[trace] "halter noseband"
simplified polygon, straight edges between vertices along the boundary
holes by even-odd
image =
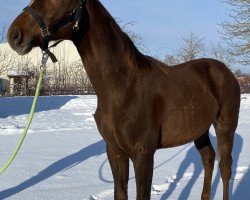
[[[56,32],[61,28],[63,27],[67,27],[69,25],[73,22],[75,22],[75,24],[73,27],[73,31],[76,32],[79,30],[79,22],[81,21],[82,15],[83,10],[84,6],[86,7],[87,0],[78,0],[76,9],[69,15],[57,23],[51,26],[50,27],[45,25],[44,21],[40,15],[34,10],[29,6],[25,7],[24,10],[25,11],[26,11],[33,16],[35,20],[40,27],[41,31],[41,34],[43,39],[42,44],[42,48],[41,46],[42,51],[48,55],[54,63],[58,61],[57,60],[55,56],[49,49],[48,45],[51,38],[51,35]]]

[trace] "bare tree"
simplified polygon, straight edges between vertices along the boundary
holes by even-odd
[[[6,29],[5,25],[4,25],[0,27],[0,44],[4,42],[6,37]]]
[[[225,0],[225,1],[230,7],[230,8],[227,14],[229,19],[221,23],[222,30],[221,32],[223,39],[227,42],[228,46],[228,52],[236,58],[238,62],[239,62],[246,65],[250,63],[250,1],[248,0]]]
[[[10,64],[13,60],[14,56],[10,56],[13,55],[11,51],[2,46],[0,48],[0,74],[1,76],[4,72],[5,74],[7,70],[10,65]],[[0,44],[4,42],[5,38],[5,33],[6,31],[5,26],[1,26],[0,29]]]
[[[133,27],[134,27],[136,22],[134,21],[133,21],[123,24],[122,20],[118,19],[120,18],[115,18],[116,22],[120,25],[121,29],[125,32],[136,46],[140,51],[146,54],[150,53],[149,52],[148,48],[144,45],[143,40],[143,38],[138,34],[131,30],[132,28]]]
[[[4,47],[0,47],[0,75],[6,74],[9,68],[14,67],[12,66],[15,60],[15,56],[13,52],[9,49]]]
[[[177,55],[170,54],[166,54],[168,55],[165,55],[164,62],[165,63],[170,66],[176,65],[180,63],[181,63],[181,62]]]
[[[191,32],[190,34],[185,37],[182,38],[183,42],[180,48],[178,48],[172,55],[171,53],[166,55],[165,58],[165,63],[169,65],[174,65],[182,62],[186,62],[203,56],[205,51],[205,45],[203,39],[196,35],[195,33]]]
[[[217,43],[216,45],[212,44],[211,49],[211,57],[218,60],[222,62],[229,68],[231,68],[231,65],[236,62],[235,61],[234,56],[232,56],[232,55],[228,53],[227,49],[224,47],[220,45],[222,44]]]
[[[178,56],[181,60],[182,61],[188,61],[198,58],[196,57],[201,57],[205,51],[205,45],[203,39],[196,35],[195,33],[191,32],[189,35],[183,38],[183,44],[179,50],[178,51]]]

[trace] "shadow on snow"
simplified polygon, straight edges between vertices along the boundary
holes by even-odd
[[[239,200],[237,199],[244,200],[249,200],[249,193],[250,177],[250,165],[248,170],[249,171],[245,174],[235,191],[233,195],[232,199]]]
[[[5,118],[9,116],[14,116],[26,114],[29,114],[30,110],[33,100],[34,97],[12,97],[10,98],[0,98],[0,118]],[[76,96],[46,96],[42,97],[39,97],[37,105],[35,112],[38,112],[52,110],[61,108],[64,105],[71,100],[74,99],[79,98]]]
[[[10,197],[22,191],[43,181],[60,172],[68,169],[77,165],[91,157],[99,155],[105,153],[105,144],[103,140],[100,141],[89,146],[56,162],[49,166],[45,169],[35,176],[12,188],[10,188],[0,192],[0,198],[2,199]],[[193,164],[194,168],[193,175],[189,181],[183,189],[178,199],[187,199],[189,196],[192,188],[202,172],[203,168],[199,154],[195,147],[193,147],[188,150],[185,158],[182,162],[178,170],[177,175],[177,181],[171,183],[169,188],[161,198],[161,200],[164,200],[171,196],[171,195],[176,188],[178,183],[184,175],[189,166]],[[244,199],[243,194],[247,194],[249,190],[250,178],[250,168],[241,181],[236,189],[234,194],[229,194],[234,199]],[[237,165],[239,159],[239,155],[242,149],[243,143],[242,137],[236,133],[235,136],[235,140],[233,152],[233,158],[234,162],[232,168],[233,175],[236,173]],[[214,199],[216,191],[220,181],[220,175],[219,169],[213,181],[212,188],[211,199]],[[216,138],[210,135],[210,138],[216,152]],[[232,180],[230,187],[231,192],[234,184]],[[113,181],[102,180],[109,183]],[[103,170],[99,170],[99,172]]]
[[[183,199],[188,199],[188,198],[193,187],[195,183],[200,176],[203,170],[203,167],[200,156],[198,152],[194,146],[193,147],[189,149],[184,160],[181,163],[176,176],[177,176],[177,181],[171,183],[169,189],[165,192],[161,198],[161,200],[165,200],[169,198],[178,185],[178,181],[180,181],[183,177],[190,165],[194,165],[194,169],[193,174],[188,182],[181,192],[178,199],[182,200]],[[243,143],[242,137],[239,134],[235,133],[234,144],[233,152],[232,153],[233,158],[232,173],[233,171],[232,178],[233,178],[236,172],[238,162],[239,158],[239,155],[242,149]],[[220,174],[219,170],[218,170],[212,184],[211,199],[214,199],[216,192],[218,186],[220,181]],[[210,134],[210,139],[216,153],[217,148],[216,147],[216,137],[215,137]],[[230,191],[233,191],[232,190],[234,183],[232,180],[230,183]],[[248,175],[248,182],[250,181],[249,178],[249,172]],[[232,197],[232,192],[229,196]],[[233,198],[236,199],[243,199],[241,198]],[[235,196],[237,192],[237,190],[234,195],[233,196]],[[241,188],[243,187],[241,186],[237,186]]]
[[[43,170],[35,176],[14,187],[5,190],[0,192],[0,199],[4,199],[12,196],[22,191],[39,183],[62,171],[68,170],[68,169],[77,165],[83,162],[91,157],[100,155],[104,153],[106,148],[105,149],[105,144],[103,140],[100,140],[100,141],[89,146],[81,150],[62,159],[57,161]]]

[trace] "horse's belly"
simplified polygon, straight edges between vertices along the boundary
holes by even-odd
[[[200,136],[206,132],[214,121],[215,121],[219,108],[218,104],[216,100],[211,98],[211,100],[203,99],[204,101],[201,100],[197,101],[191,101],[181,107],[176,108],[171,111],[164,113],[164,118],[162,126],[162,134],[161,143],[162,147],[172,147],[181,145],[192,141]]]

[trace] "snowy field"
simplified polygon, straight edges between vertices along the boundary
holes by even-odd
[[[19,154],[7,171],[0,176],[0,199],[31,200],[86,200],[90,199],[107,200],[113,199],[113,182],[111,172],[105,151],[105,144],[98,132],[92,115],[95,111],[96,103],[96,96],[58,96],[56,97],[40,97],[33,122]],[[203,168],[198,153],[195,149],[193,143],[175,148],[160,150],[155,154],[155,160],[152,193],[152,200],[162,200],[166,199],[175,200],[199,200],[203,184]],[[233,200],[250,200],[250,95],[243,95],[242,98],[239,125],[235,136],[233,173],[231,184]],[[2,166],[9,157],[18,141],[26,122],[32,101],[32,97],[17,97],[15,98],[0,98],[0,165]],[[212,199],[218,200],[222,199],[222,184],[218,170],[218,162],[215,166],[212,189]],[[130,168],[129,199],[135,200],[135,181],[133,168],[131,163]],[[216,141],[212,127],[211,131],[211,140],[216,150]]]

